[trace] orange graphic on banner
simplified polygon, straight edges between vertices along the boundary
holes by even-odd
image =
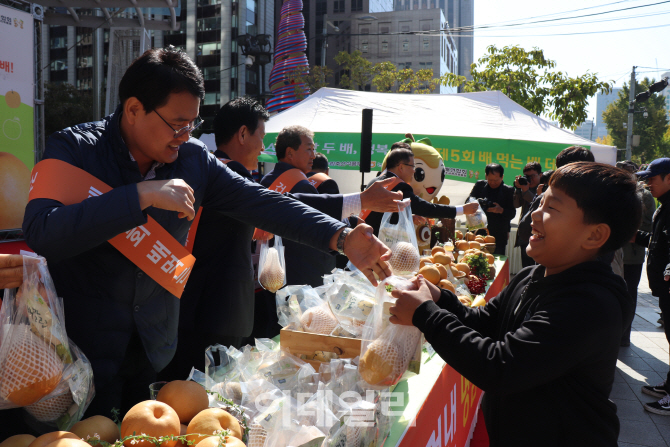
[[[397,177],[393,177],[393,181],[392,181],[387,185],[384,186],[385,189],[390,191],[391,190],[402,181],[401,179]],[[359,215],[360,219],[364,220],[368,217],[371,212],[371,210],[367,210],[363,209]]]
[[[180,298],[193,266],[195,259],[180,243],[149,215],[147,224],[141,225],[118,235],[108,241],[134,264],[176,297]],[[111,187],[83,170],[60,160],[49,159],[39,162],[32,170],[29,200],[44,198],[55,200],[67,205],[77,204],[91,197],[99,196],[111,191]]]

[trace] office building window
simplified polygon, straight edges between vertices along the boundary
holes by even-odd
[[[361,0],[351,0],[351,11],[353,12],[362,11],[363,9],[363,1]]]
[[[202,72],[204,80],[216,80],[220,79],[220,67],[216,66],[217,67],[204,67],[202,68]]]
[[[197,31],[201,31],[220,30],[221,28],[221,22],[220,17],[209,17],[207,18],[202,18],[197,20]]]
[[[67,44],[67,38],[65,37],[57,37],[49,39],[51,40],[51,49],[64,48],[66,48]]]
[[[327,14],[327,2],[323,0],[318,0],[316,3],[316,15],[319,16],[323,16],[321,15]]]
[[[402,51],[405,52],[409,52],[409,47],[410,47],[409,43],[409,39],[405,38],[402,42]]]
[[[333,12],[336,13],[341,13],[345,12],[345,1],[343,0],[334,0],[333,8]]]
[[[427,37],[423,37],[422,44],[422,50],[425,51],[430,51],[430,39]]]
[[[381,40],[381,53],[388,53],[389,51],[389,43],[388,39],[385,38]]]
[[[216,55],[220,54],[221,46],[221,42],[214,42],[210,43],[198,44],[196,47],[196,54],[199,56],[205,56]]]
[[[209,93],[205,93],[205,98],[203,104],[204,105],[219,105],[220,101],[220,92],[213,92]]]
[[[368,53],[369,47],[368,40],[362,40],[361,43],[361,49],[362,53]]]
[[[55,71],[62,70],[66,70],[67,68],[67,60],[65,59],[58,59],[56,60],[52,60],[50,66],[50,70]]]

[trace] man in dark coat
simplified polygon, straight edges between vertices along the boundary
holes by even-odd
[[[508,240],[511,227],[510,221],[516,216],[516,210],[513,201],[514,188],[503,183],[504,167],[495,163],[485,166],[485,173],[486,179],[477,181],[470,193],[468,198],[484,199],[485,203],[492,206],[484,206],[483,208],[487,217],[489,234],[495,237],[496,241],[496,245],[495,254],[504,255]]]

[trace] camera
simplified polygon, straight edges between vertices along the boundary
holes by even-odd
[[[518,179],[519,186],[520,185],[527,185],[529,184],[527,178],[522,176],[521,175]]]
[[[485,211],[490,208],[494,208],[495,206],[494,202],[492,200],[488,199],[480,198],[478,201],[483,211]]]

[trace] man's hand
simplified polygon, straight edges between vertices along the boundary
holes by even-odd
[[[432,294],[427,282],[421,274],[412,281],[417,289],[409,290],[392,290],[391,295],[397,299],[395,306],[391,307],[389,310],[392,315],[389,320],[391,323],[396,324],[412,326],[412,322],[413,316],[417,308],[424,302],[433,300]]]
[[[0,254],[0,289],[9,288],[7,289],[19,287],[22,283],[23,279],[23,256],[19,255]]]
[[[463,213],[467,215],[472,214],[474,214],[479,208],[479,203],[476,201],[469,203],[463,205]]]
[[[487,212],[495,213],[499,214],[503,213],[504,209],[497,203],[494,202],[495,207],[491,207],[487,209]]]
[[[519,175],[519,176],[516,177],[514,183],[515,187],[519,189],[524,192],[528,191],[529,190],[529,186],[528,184],[524,185],[519,184],[519,178],[523,177]]]
[[[361,205],[362,209],[383,213],[388,212],[398,212],[398,201],[403,200],[403,194],[399,191],[394,192],[386,190],[384,187],[393,181],[393,177],[385,180],[374,182],[370,187],[360,194]]]
[[[360,224],[348,234],[344,242],[344,250],[345,254],[349,259],[368,279],[374,286],[378,285],[374,275],[375,273],[381,281],[392,274],[388,261],[391,256],[391,250],[387,247],[377,238],[373,235],[373,228],[365,224]],[[336,249],[336,244],[340,231],[338,231],[331,240],[331,249]]]
[[[427,219],[424,217],[416,215],[412,215],[413,219],[413,224],[416,226],[422,225],[426,223],[427,223]]]
[[[183,179],[174,179],[163,181],[147,181],[139,183],[137,185],[141,209],[143,210],[151,206],[170,211],[177,211],[179,218],[187,217],[189,221],[193,220],[195,216],[194,206],[193,205],[195,200],[192,188]]]

